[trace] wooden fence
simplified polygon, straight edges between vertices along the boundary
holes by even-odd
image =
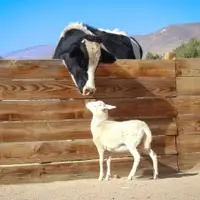
[[[92,138],[89,128],[91,114],[85,107],[85,102],[91,99],[100,99],[118,107],[109,113],[114,119],[119,120],[138,118],[144,120],[149,124],[154,136],[153,147],[159,157],[159,168],[161,174],[167,174],[181,170],[192,169],[200,160],[200,63],[200,59],[185,59],[183,60],[160,60],[152,61],[120,60],[111,66],[103,65],[98,68],[96,78],[97,94],[91,98],[80,95],[66,69],[60,60],[0,60],[0,166],[0,183],[34,182],[86,178],[97,178],[99,172],[97,151],[91,139]],[[116,173],[122,176],[127,176],[132,165],[133,159],[129,153],[116,153],[112,162],[112,173]],[[140,175],[152,174],[152,165],[148,157],[143,156],[138,171]]]

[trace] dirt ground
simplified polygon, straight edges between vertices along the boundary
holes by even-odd
[[[134,200],[179,200],[200,200],[200,176],[199,172],[192,172],[185,174],[179,174],[174,177],[162,178],[155,180],[145,178],[141,179],[139,178],[135,180],[129,181],[125,177],[118,179],[113,179],[109,181],[99,181],[95,179],[70,181],[65,181],[46,183],[29,184],[11,185],[0,185],[0,200],[68,200]]]

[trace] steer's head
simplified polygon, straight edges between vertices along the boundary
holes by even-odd
[[[101,53],[101,39],[99,36],[87,35],[86,35],[77,43],[72,45],[72,46],[69,53],[70,59],[68,59],[68,63],[67,63],[73,80],[76,85],[81,93],[84,95],[90,95],[94,94],[96,90],[95,83],[95,72],[98,65],[100,61]]]

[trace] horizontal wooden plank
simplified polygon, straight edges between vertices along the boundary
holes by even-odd
[[[136,118],[149,117],[149,118],[170,117],[174,117],[177,115],[177,111],[172,100],[173,99],[159,98],[137,98],[135,99],[130,99],[127,101],[128,99],[99,99],[102,100],[108,104],[117,106],[116,107],[116,109],[110,110],[110,116],[113,117],[126,118],[126,117],[131,118],[135,117]]]
[[[4,122],[0,123],[0,141],[3,142],[20,142],[41,141],[63,140],[67,140],[72,139],[70,140],[79,139],[84,139],[91,138],[92,136],[90,130],[90,120],[64,120],[62,121],[42,121],[20,122]],[[171,129],[173,129],[173,124],[171,124]]]
[[[86,109],[85,104],[85,100],[63,100],[65,101],[56,100],[52,101],[49,100],[45,101],[0,101],[0,121],[9,121],[7,120],[15,121],[40,120],[48,120],[69,119],[73,119],[84,118],[90,119],[92,115],[90,111]],[[118,107],[110,111],[110,116],[115,118],[122,119],[144,118],[167,117],[174,117],[177,113],[172,101],[170,99],[160,98],[135,98],[137,99],[129,98],[121,98],[117,99],[99,99]]]
[[[176,62],[176,76],[181,77],[189,77],[200,76],[200,58],[191,58],[189,59],[178,59],[174,62]]]
[[[90,120],[65,120],[61,121],[52,121],[38,122],[40,121],[34,122],[6,122],[0,123],[0,142],[19,142],[40,141],[64,140],[72,139],[70,140],[79,139],[87,139],[92,137],[90,129]],[[177,135],[177,129],[176,124],[173,119],[143,119],[149,125],[153,135]]]
[[[180,96],[178,97],[177,97],[173,99],[174,105],[176,107],[178,114],[199,114],[200,112],[200,96]]]
[[[41,99],[57,99],[62,98],[60,99],[71,98],[84,98],[84,96],[80,94],[78,90],[74,84],[71,80],[43,80],[39,79],[33,80],[28,80],[24,79],[15,81],[10,80],[0,80],[0,99],[5,100],[7,99],[12,100],[18,99],[22,100]]]
[[[93,159],[98,158],[98,154],[95,146],[92,139],[82,139],[84,140],[64,141],[53,141],[35,142],[31,142],[23,143],[25,142],[11,143],[0,143],[0,150],[1,154],[0,164],[7,164],[28,163],[33,163],[38,162],[36,163],[49,162],[55,162],[79,160]],[[159,155],[166,154],[177,154],[175,143],[175,136],[156,136],[153,140],[152,146]],[[115,153],[114,156],[120,155],[121,156],[129,156],[132,154],[128,153]]]
[[[178,152],[181,154],[186,153],[193,153],[200,152],[200,134],[187,134],[183,135],[183,134],[178,136],[177,145]]]
[[[98,77],[104,77],[106,76],[126,78],[141,77],[175,77],[175,61],[159,60],[152,61],[142,60],[129,60],[124,59],[118,60],[112,64],[102,64],[97,68],[96,75]],[[0,70],[1,78],[64,78],[69,77],[69,73],[65,66],[63,65],[62,60],[0,60]]]
[[[200,153],[187,153],[185,154],[179,154],[178,157],[178,161],[179,169],[183,171],[186,170],[195,170],[196,167],[199,172],[200,160]]]
[[[97,70],[97,76],[104,76],[121,77],[125,78],[144,77],[175,77],[175,62],[171,60],[117,60],[116,62],[112,64],[112,66],[109,64],[100,64],[100,65]]]
[[[97,98],[108,98],[113,97],[111,98],[130,97],[161,97],[171,97],[176,95],[176,82],[175,78],[167,77],[169,78],[161,77],[155,77],[157,78],[151,77],[145,77],[141,78],[123,79],[118,78],[114,79],[106,78],[96,78],[96,85],[97,91],[95,95],[92,97]]]
[[[83,114],[86,110],[85,105],[85,101],[83,100],[69,101],[71,100],[62,101],[58,100],[52,101],[46,100],[48,101],[1,101],[0,104],[0,120],[4,121],[8,121],[10,120],[14,121],[33,120],[43,120],[66,119],[70,119],[83,118],[88,116]]]
[[[200,134],[200,115],[196,115],[191,114],[187,115],[178,115],[177,121],[178,129],[179,134]]]
[[[18,79],[21,78],[64,78],[69,77],[69,75],[68,71],[65,67],[62,62],[62,60],[0,60],[0,78]]]
[[[200,95],[200,77],[177,77],[177,95]]]
[[[0,166],[0,184],[28,183],[39,182],[45,182],[69,180],[74,180],[86,178],[92,178],[97,179],[99,174],[99,167],[98,160],[92,160],[90,161],[83,161],[68,163],[67,162],[61,163],[42,164],[28,165],[20,165]],[[177,160],[177,155],[165,155],[161,156],[158,156],[159,168],[160,177],[165,176],[163,175],[173,173],[178,171]],[[117,174],[121,177],[123,176],[127,177],[130,170],[132,166],[133,160],[132,158],[119,158],[117,159],[112,159],[111,164],[111,171],[112,175]],[[141,157],[141,161],[137,171],[136,170],[136,175],[152,177],[152,163],[148,157]],[[106,170],[106,165],[104,162],[104,170]]]
[[[174,96],[176,92],[175,89],[175,78],[150,78],[128,79],[119,79],[101,78],[97,78],[96,81],[97,92],[92,98],[105,98],[136,97],[160,96],[167,97]],[[72,98],[89,98],[80,94],[77,88],[71,80],[43,80],[39,79],[28,81],[25,79],[21,80],[14,81],[10,80],[0,80],[0,99],[6,100],[7,99],[55,99],[59,98],[61,99]]]

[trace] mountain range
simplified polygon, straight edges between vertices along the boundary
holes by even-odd
[[[170,25],[149,34],[143,35],[131,35],[136,38],[141,45],[145,54],[149,51],[153,53],[164,54],[162,53],[171,51],[178,46],[192,38],[196,38],[200,39],[200,23],[187,23],[183,24],[180,24]],[[50,59],[52,55],[56,45],[41,44],[41,45],[25,48],[27,49],[22,49],[8,53],[1,56],[5,59]]]

